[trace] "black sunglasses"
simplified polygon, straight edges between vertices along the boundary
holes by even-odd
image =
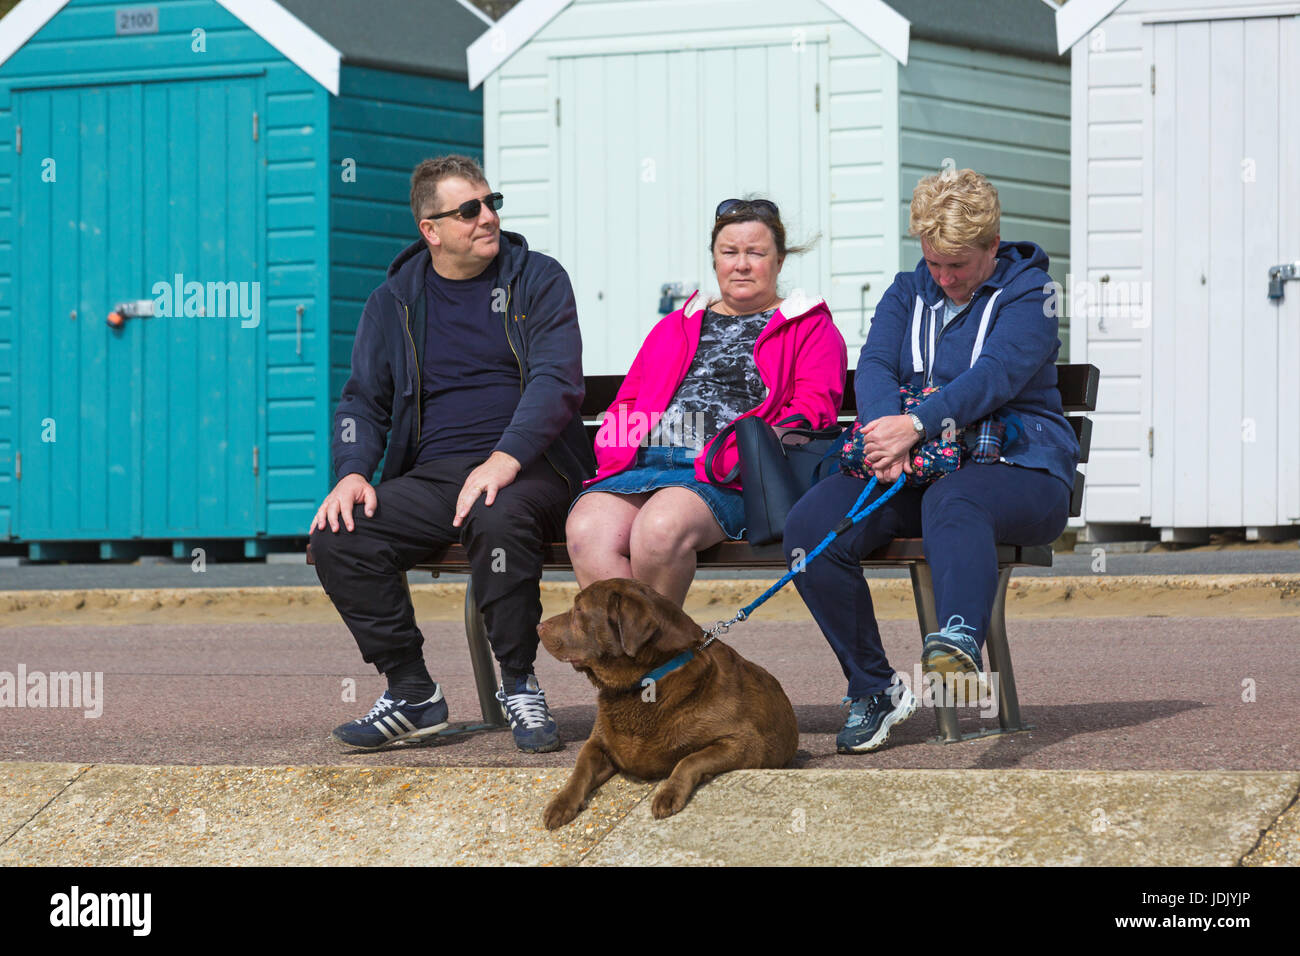
[[[431,221],[458,214],[465,220],[472,220],[479,216],[482,205],[487,204],[492,210],[499,210],[503,204],[503,194],[494,192],[480,199],[476,198],[468,200],[454,209],[426,217]]]
[[[715,212],[715,220],[729,214],[750,211],[773,218],[779,219],[779,211],[777,205],[765,199],[750,200],[734,199],[725,200],[719,204]]]

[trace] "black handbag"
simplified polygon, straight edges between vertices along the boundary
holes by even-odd
[[[793,506],[816,482],[838,470],[843,428],[837,425],[827,429],[793,428],[785,434],[808,438],[804,444],[789,444],[778,438],[772,426],[758,416],[750,415],[731,423],[714,439],[705,463],[705,473],[710,483],[725,484],[740,479],[746,514],[746,538],[753,547],[782,541],[786,517]],[[739,455],[739,465],[732,473],[719,480],[714,479],[713,459],[734,429]],[[782,427],[797,421],[808,422],[803,416],[790,416],[776,424]]]

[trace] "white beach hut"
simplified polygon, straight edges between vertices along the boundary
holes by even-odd
[[[1289,535],[1300,522],[1300,280],[1300,227],[1300,3],[1230,2],[1203,0],[1069,0],[1056,15],[1059,50],[1072,52],[1071,283],[1071,362],[1091,362],[1102,370],[1083,514],[1093,541],[1132,537],[1134,524],[1158,529],[1163,541],[1202,541],[1211,528],[1244,528],[1249,539]]]
[[[1069,269],[1069,68],[1055,48],[1054,7],[1040,0],[989,0],[979,3],[910,0],[523,0],[469,48],[470,83],[484,83],[484,154],[488,175],[505,196],[504,221],[562,262],[575,280],[587,373],[623,372],[664,306],[712,279],[707,248],[714,207],[722,199],[756,193],[778,202],[794,243],[821,235],[811,253],[787,261],[781,285],[826,297],[855,359],[876,304],[897,271],[914,269],[921,251],[907,233],[907,209],[916,180],[947,165],[984,171],[1001,191],[1006,238],[1033,239],[1047,250],[1060,281]]]

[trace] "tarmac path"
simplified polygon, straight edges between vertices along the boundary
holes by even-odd
[[[936,727],[928,706],[897,728],[885,748],[867,756],[836,755],[833,738],[844,718],[838,702],[845,684],[837,663],[813,623],[756,620],[734,628],[728,642],[778,677],[794,705],[802,734],[795,767],[822,769],[946,768],[1291,770],[1300,766],[1300,655],[1295,654],[1300,618],[1114,618],[1011,620],[1009,630],[1023,712],[1035,731],[944,746],[927,743]],[[0,755],[9,760],[76,763],[531,767],[569,767],[595,719],[594,691],[585,678],[541,652],[537,671],[568,746],[555,754],[527,755],[516,752],[508,733],[480,732],[441,738],[431,745],[364,754],[348,753],[327,738],[332,726],[365,713],[385,684],[360,658],[342,622],[223,623],[218,612],[208,623],[8,627],[0,630],[0,671],[102,673],[102,716],[86,717],[83,709],[0,707]],[[454,722],[480,719],[461,622],[422,621],[430,672],[443,684]],[[891,662],[913,679],[921,645],[914,623],[884,620],[882,631]],[[962,718],[964,729],[997,724],[972,710]]]

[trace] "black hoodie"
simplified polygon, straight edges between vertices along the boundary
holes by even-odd
[[[530,250],[522,235],[502,230],[497,260],[498,278],[490,320],[501,320],[519,365],[521,398],[511,421],[494,449],[512,455],[525,469],[542,456],[566,479],[572,497],[594,472],[594,458],[579,411],[584,395],[579,325],[569,276],[554,258]],[[426,310],[425,277],[432,258],[422,238],[404,249],[389,266],[387,281],[371,293],[357,328],[352,355],[352,368],[335,413],[332,449],[336,480],[354,472],[370,479],[383,456],[382,482],[411,470],[419,447],[421,404],[420,369],[425,350]]]

